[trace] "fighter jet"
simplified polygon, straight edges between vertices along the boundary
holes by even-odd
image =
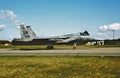
[[[63,44],[68,43],[72,41],[74,42],[75,40],[80,39],[88,39],[88,38],[90,34],[86,31],[72,34],[63,35],[59,36],[55,36],[46,38],[41,38],[36,35],[31,28],[31,26],[20,25],[20,36],[22,37],[18,38],[14,38],[12,41],[12,44],[15,45],[46,45],[50,46],[56,44]]]

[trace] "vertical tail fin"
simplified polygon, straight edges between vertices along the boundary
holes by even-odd
[[[80,35],[83,36],[87,36],[91,35],[87,32],[89,31],[83,31],[85,32],[80,32]]]
[[[20,31],[21,39],[25,40],[26,41],[27,39],[27,42],[30,38],[30,36],[28,32],[24,26],[25,25],[20,25]]]
[[[29,34],[32,39],[37,38],[37,36],[36,35],[30,27],[31,26],[26,26],[26,28]]]

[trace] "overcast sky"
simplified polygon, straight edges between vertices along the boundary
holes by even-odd
[[[53,36],[66,34],[78,32],[83,32],[81,31],[88,30],[86,31],[90,32],[91,36],[100,38],[105,39],[112,39],[112,34],[111,30],[116,30],[115,33],[115,38],[120,38],[120,0],[0,0],[0,39],[11,40],[16,37],[19,37],[20,35],[18,26],[21,24],[31,25],[31,27],[35,32],[38,36]]]

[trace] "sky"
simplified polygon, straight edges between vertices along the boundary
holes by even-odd
[[[95,38],[108,39],[112,39],[112,30],[115,30],[115,39],[120,38],[120,0],[0,0],[0,40],[13,40],[13,38],[15,38],[20,37],[20,33],[19,26],[21,24],[30,25],[34,32],[39,36],[54,36],[68,34],[73,33],[82,32],[86,30],[90,33],[91,36]]]

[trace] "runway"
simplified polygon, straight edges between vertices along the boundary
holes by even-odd
[[[0,49],[0,56],[102,56],[100,57],[107,56],[120,56],[120,48],[118,47],[113,47],[111,48],[87,48],[73,49],[60,49],[46,50],[42,50],[28,49]]]

